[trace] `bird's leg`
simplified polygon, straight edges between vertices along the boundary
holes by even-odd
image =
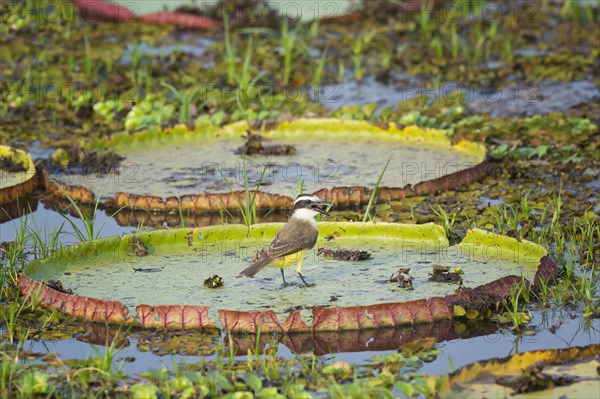
[[[306,281],[303,276],[299,271],[298,274],[303,282],[305,286],[306,287],[310,287],[310,286]]]
[[[297,273],[301,275],[302,269],[303,258],[303,254],[302,254],[297,264],[297,268],[296,269]]]
[[[280,268],[281,274],[283,281],[283,285],[286,285],[287,284],[284,276],[284,272],[283,268]]]
[[[296,270],[301,279],[306,287],[310,287],[310,286],[306,281],[301,273],[302,269],[302,266],[303,258],[302,256],[298,262]]]

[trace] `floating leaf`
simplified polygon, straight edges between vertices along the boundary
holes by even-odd
[[[260,391],[262,387],[262,381],[259,377],[254,374],[246,374],[243,378],[245,383],[247,384],[250,389],[256,393]]]
[[[461,317],[465,316],[466,312],[466,311],[462,306],[458,305],[454,305],[452,315],[455,317]]]
[[[588,398],[597,396],[598,390],[597,370],[600,364],[594,357],[600,350],[600,346],[596,344],[585,347],[574,347],[566,349],[537,351],[520,353],[503,359],[494,359],[474,363],[454,372],[448,376],[440,376],[444,380],[436,394],[443,399],[472,397],[503,398],[520,392],[515,392],[515,388],[519,386],[523,387],[534,378],[547,378],[551,380],[562,381],[565,385],[551,382],[545,389],[541,383],[536,390],[519,394],[524,396],[539,397],[551,397]],[[544,376],[534,370],[541,366]],[[531,373],[538,373],[538,377],[534,377]]]
[[[352,261],[333,264],[329,267],[313,268],[310,277],[317,281],[308,299],[302,290],[282,288],[278,282],[234,278],[251,260],[254,251],[270,242],[282,224],[212,226],[193,229],[168,229],[138,232],[135,236],[148,247],[148,255],[141,258],[130,255],[130,235],[106,238],[69,247],[56,252],[48,259],[32,262],[25,270],[19,281],[19,288],[24,296],[36,294],[38,302],[72,315],[92,320],[116,323],[134,323],[129,311],[135,307],[141,327],[214,329],[217,313],[224,330],[240,332],[274,331],[279,332],[362,330],[446,320],[457,314],[480,318],[479,312],[507,298],[515,285],[523,283],[523,276],[534,280],[533,289],[543,280],[551,280],[559,270],[538,244],[472,229],[457,247],[460,253],[468,254],[469,263],[462,262],[460,257],[455,260],[478,287],[455,294],[454,287],[445,284],[429,283],[408,292],[390,283],[382,294],[380,283],[398,269],[397,258],[411,264],[411,274],[425,281],[431,266],[421,266],[422,253],[410,248],[424,248],[433,257],[432,249],[445,251],[448,244],[443,228],[434,224],[412,225],[377,223],[320,223],[320,238],[317,247],[327,245],[326,236],[336,236],[334,244],[349,248],[373,248],[373,259],[361,260],[361,268],[351,268]],[[233,282],[217,290],[205,290],[201,304],[193,304],[199,296],[189,295],[203,285],[196,277],[218,268],[226,280]],[[57,273],[64,285],[87,297],[59,292],[29,277],[47,280],[56,278]],[[268,311],[255,311],[260,305],[256,298],[257,286],[264,293],[269,292]],[[145,267],[158,270],[131,280],[131,272],[142,259]],[[223,254],[225,242],[246,253],[245,257],[234,256],[228,260]],[[294,297],[313,308],[299,311],[287,309],[290,299]],[[318,284],[319,279],[338,286],[336,307],[330,307],[331,291],[328,284]],[[364,306],[354,306],[355,288],[360,287]],[[306,257],[305,264],[329,261],[316,257]],[[178,305],[151,305],[140,302],[161,303],[183,303]],[[100,278],[107,282],[100,287],[92,283]],[[204,240],[190,242],[188,238],[200,235]],[[86,273],[64,273],[86,267]],[[105,296],[110,291],[112,300],[94,298]],[[302,320],[312,315],[312,326]],[[349,279],[356,279],[361,284],[349,284]],[[371,285],[372,296],[364,290]],[[397,302],[399,291],[404,302]],[[398,251],[399,247],[405,251],[401,257]],[[114,290],[105,284],[115,284]],[[521,316],[526,323],[528,314]],[[263,275],[273,270],[264,269]]]
[[[318,159],[337,159],[336,163],[327,163],[316,167],[313,161],[301,162],[290,154],[278,156],[278,165],[294,165],[294,171],[289,167],[269,168],[268,179],[257,194],[255,204],[257,209],[291,209],[293,198],[280,194],[297,192],[297,182],[310,175],[315,183],[305,188],[328,200],[333,200],[338,208],[359,206],[368,203],[373,185],[385,164],[385,153],[394,159],[412,158],[415,164],[410,166],[392,161],[384,179],[385,187],[378,189],[377,202],[403,200],[407,197],[423,196],[472,183],[487,173],[488,164],[485,160],[485,149],[481,144],[462,141],[452,145],[449,130],[422,128],[415,126],[400,127],[393,123],[382,125],[353,120],[325,119],[300,119],[267,125],[261,135],[284,146],[291,145],[297,147],[299,153],[308,151]],[[61,191],[50,179],[50,173],[41,182],[51,194],[64,198],[67,192],[75,201],[94,204],[94,191],[108,198],[103,204],[114,209],[126,208],[157,212],[183,211],[188,212],[209,212],[238,211],[240,206],[245,207],[245,180],[241,171],[230,170],[240,162],[235,150],[242,144],[240,137],[257,126],[245,121],[217,127],[204,116],[199,117],[199,124],[193,131],[183,124],[162,130],[158,126],[168,119],[171,111],[157,99],[147,97],[132,109],[125,120],[128,130],[150,127],[142,131],[116,133],[89,143],[89,150],[112,151],[125,158],[121,165],[119,178],[94,178],[78,173],[70,175],[70,185],[61,183]],[[264,157],[249,165],[248,180],[252,188],[257,180],[256,167],[268,159]],[[198,167],[190,169],[187,162],[199,153],[208,154]],[[363,160],[370,165],[359,174],[353,173],[355,163]],[[234,173],[227,185],[216,168],[224,166],[224,174]],[[347,145],[338,146],[340,134],[344,135]],[[130,192],[122,192],[124,180]],[[432,168],[439,169],[433,173],[421,173]],[[391,220],[390,211],[381,214]],[[162,166],[168,163],[170,167],[166,169]],[[370,156],[376,152],[379,157]]]

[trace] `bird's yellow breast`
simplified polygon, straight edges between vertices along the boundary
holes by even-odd
[[[275,267],[283,268],[299,262],[303,259],[305,254],[306,250],[302,250],[302,251],[282,257],[276,258],[273,263],[270,264],[270,266]]]

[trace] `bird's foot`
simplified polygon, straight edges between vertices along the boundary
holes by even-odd
[[[305,288],[311,287],[316,285],[314,283],[310,284],[308,284],[304,278],[301,273],[298,272],[298,276],[299,275],[301,279],[304,284]]]
[[[299,288],[310,288],[316,286],[316,283],[304,283],[304,285],[299,285]]]

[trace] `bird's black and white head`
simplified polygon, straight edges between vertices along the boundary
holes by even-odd
[[[332,205],[332,204],[321,200],[320,198],[314,195],[310,194],[301,194],[295,199],[292,217],[304,219],[308,219],[314,221],[318,214],[322,214],[327,216],[331,215],[325,210],[321,207],[326,207]]]

